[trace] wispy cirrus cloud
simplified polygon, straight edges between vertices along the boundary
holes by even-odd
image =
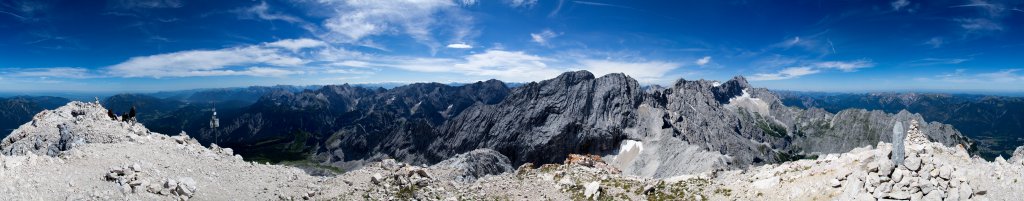
[[[863,68],[873,67],[874,63],[869,60],[863,60],[845,61],[832,61],[820,62],[814,63],[814,67],[820,68],[831,69],[835,69],[840,70],[844,72],[855,72]]]
[[[104,68],[107,74],[120,77],[152,77],[156,78],[165,77],[216,76],[233,75],[270,76],[296,74],[301,72],[290,69],[283,69],[287,67],[297,67],[312,62],[293,52],[306,48],[323,47],[324,43],[309,39],[291,39],[254,45],[211,50],[192,50],[145,56],[132,57],[126,61]]]
[[[890,4],[894,11],[899,11],[903,8],[910,5],[910,2],[907,0],[894,0],[896,1],[892,1]]]
[[[807,75],[815,74],[824,72],[827,70],[838,70],[842,72],[855,72],[861,69],[873,67],[875,65],[872,61],[865,59],[859,59],[861,60],[843,61],[811,61],[811,62],[795,60],[781,60],[781,62],[775,62],[776,65],[796,65],[793,67],[787,67],[773,73],[759,73],[755,74],[750,77],[751,80],[765,81],[774,80],[781,80],[797,78]]]
[[[309,32],[314,33],[318,33],[318,28],[316,24],[307,21],[301,18],[280,12],[271,11],[271,7],[264,0],[258,4],[245,8],[237,9],[232,12],[239,14],[239,18],[246,19],[258,19],[272,21],[282,21],[294,24],[304,29]]]
[[[286,49],[295,52],[304,49],[320,47],[324,47],[328,45],[325,42],[317,40],[305,38],[298,39],[286,39],[268,43],[266,43],[266,46],[271,47],[278,47]]]
[[[968,69],[957,69],[953,72],[941,74],[930,77],[923,77],[915,78],[915,81],[924,82],[940,82],[964,84],[994,84],[1019,83],[1024,84],[1024,74],[1021,73],[1022,69],[1013,68],[1011,69],[1002,69],[997,71],[976,73],[968,73]]]
[[[783,80],[795,78],[807,75],[819,73],[821,71],[810,67],[790,67],[781,70],[775,73],[760,73],[752,75],[747,79],[758,81]]]
[[[88,69],[79,67],[50,67],[48,68],[10,68],[0,71],[4,74],[9,77],[39,78],[65,78],[82,79],[99,77]]]
[[[532,41],[539,44],[544,46],[548,46],[551,39],[552,39],[561,35],[560,33],[556,33],[549,29],[545,29],[538,33],[532,33],[530,34]]]
[[[702,66],[707,64],[711,62],[711,56],[706,56],[699,59],[694,62],[697,65]]]
[[[505,1],[510,7],[517,8],[531,8],[537,4],[537,0],[505,0]]]

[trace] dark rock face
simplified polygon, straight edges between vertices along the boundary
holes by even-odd
[[[357,161],[354,165],[360,165],[359,160],[390,156],[412,163],[428,163],[423,151],[435,137],[433,129],[475,104],[493,104],[503,100],[508,93],[508,89],[501,81],[491,80],[455,87],[437,83],[412,84],[387,90],[381,88],[371,89],[346,85],[326,86],[320,89],[294,93],[283,91],[268,94],[236,117],[224,117],[220,129],[203,129],[198,138],[205,143],[213,143],[234,148],[241,154],[260,159],[273,160],[298,160],[310,158],[325,162]]]
[[[513,166],[528,163],[540,164],[562,162],[569,153],[615,155],[624,139],[645,143],[657,151],[638,154],[635,160],[615,163],[657,167],[637,172],[655,175],[667,175],[703,170],[682,167],[692,163],[702,163],[701,168],[736,167],[798,159],[806,155],[841,152],[890,140],[892,122],[914,119],[923,122],[920,116],[906,112],[888,114],[881,111],[845,110],[835,114],[819,109],[801,109],[784,106],[775,94],[764,89],[753,88],[740,76],[726,82],[680,80],[670,87],[653,86],[644,89],[633,79],[623,74],[610,74],[598,78],[586,71],[564,73],[554,79],[526,84],[512,89],[495,80],[456,87],[434,83],[409,85],[388,90],[353,87],[348,85],[330,86],[298,93],[278,92],[268,94],[234,118],[226,118],[220,129],[203,129],[199,137],[200,141],[231,147],[249,158],[273,160],[292,160],[309,159],[341,166],[347,169],[358,168],[364,161],[390,157],[413,164],[436,163],[453,156],[483,148],[491,149],[507,156]],[[921,125],[931,139],[949,145],[970,143],[950,126],[934,122]],[[717,155],[713,157],[678,156],[681,152]]]
[[[512,91],[510,96],[501,103],[470,108],[440,128],[438,140],[433,143],[430,150],[441,156],[449,156],[479,148],[490,148],[506,154],[516,165],[531,161],[539,164],[561,162],[568,153],[599,153],[615,149],[621,139],[625,138],[623,129],[635,123],[635,108],[642,102],[643,97],[638,83],[622,74],[613,74],[596,79],[588,71],[569,72],[553,79],[521,86]]]

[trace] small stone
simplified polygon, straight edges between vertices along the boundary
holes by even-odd
[[[892,177],[892,181],[897,183],[901,182],[904,177],[904,175],[906,172],[906,170],[902,169],[897,169],[893,172]]]
[[[600,195],[600,191],[599,193],[600,188],[600,184],[598,181],[594,181],[584,185],[584,194],[585,198],[590,199],[597,200]]]
[[[960,190],[955,188],[950,188],[946,194],[947,195],[945,199],[946,200],[960,200],[960,196],[959,194]]]
[[[972,198],[973,198],[974,193],[972,187],[967,183],[962,183],[959,188],[960,192],[959,192],[961,200],[966,200]]]
[[[378,185],[382,185],[380,184],[383,183],[383,176],[379,173],[373,173],[375,174],[371,176],[371,182]]]
[[[834,178],[829,181],[829,185],[834,188],[837,188],[841,186],[841,182],[837,179]]]
[[[880,160],[876,163],[878,163],[878,171],[879,175],[881,175],[887,177],[893,172],[895,166],[891,160]]]
[[[944,198],[945,196],[942,192],[937,189],[934,189],[925,194],[925,196],[921,199],[929,201],[938,200],[942,200],[943,196]]]
[[[872,162],[868,163],[866,169],[870,172],[877,172],[879,170],[879,166],[880,166],[878,162],[876,161],[877,162]]]
[[[906,166],[908,170],[915,171],[919,170],[921,166],[921,159],[917,157],[908,157],[904,162],[905,168]]]
[[[953,168],[949,166],[945,166],[941,168],[940,167],[940,171],[939,176],[944,179],[949,180],[953,171]]]
[[[904,200],[909,199],[911,198],[911,194],[906,192],[898,191],[896,192],[892,192],[886,195],[886,198],[888,198],[900,200]]]
[[[133,171],[137,172],[141,172],[142,170],[141,165],[137,164],[139,163],[136,163],[132,164],[129,168]]]

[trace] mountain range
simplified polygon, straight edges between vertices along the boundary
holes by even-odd
[[[786,161],[848,151],[854,148],[890,141],[889,132],[895,122],[919,121],[931,140],[949,145],[971,146],[976,143],[951,126],[909,111],[897,110],[800,107],[791,105],[788,94],[751,87],[742,76],[723,82],[707,80],[679,80],[670,86],[642,86],[634,79],[622,74],[610,74],[598,78],[586,71],[566,72],[553,79],[537,82],[509,84],[496,80],[462,84],[420,83],[388,88],[359,85],[337,85],[301,87],[285,86],[195,90],[146,94],[119,94],[103,99],[103,105],[121,114],[133,106],[139,111],[138,120],[154,131],[162,133],[177,133],[184,131],[203,143],[229,147],[249,160],[274,162],[305,161],[353,169],[375,160],[390,158],[413,164],[433,164],[457,154],[481,148],[490,148],[508,157],[514,165],[529,163],[539,164],[560,162],[570,153],[589,153],[601,155],[627,173],[655,177]],[[214,108],[220,121],[219,128],[209,126]],[[52,104],[35,108],[57,107]]]

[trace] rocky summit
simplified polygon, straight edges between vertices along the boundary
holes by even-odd
[[[1024,147],[1018,148],[1009,160],[999,158],[993,162],[970,156],[963,146],[952,146],[930,141],[905,140],[903,146],[882,142],[852,149],[848,152],[822,155],[815,159],[804,159],[742,168],[713,170],[659,177],[629,174],[613,164],[622,157],[638,157],[637,152],[651,151],[651,147],[631,141],[624,143],[628,149],[612,158],[595,155],[568,154],[563,161],[543,164],[527,163],[514,167],[510,158],[495,150],[479,149],[462,153],[431,166],[409,164],[391,159],[368,163],[363,168],[329,176],[313,176],[295,167],[247,162],[231,149],[212,145],[206,148],[185,133],[174,136],[151,132],[141,124],[111,119],[105,115],[105,109],[97,103],[72,102],[58,109],[44,111],[3,140],[0,164],[0,197],[11,200],[706,200],[1013,200],[1022,196],[1024,177]],[[912,121],[897,122],[890,126],[909,124],[905,136],[912,138],[919,133],[930,137],[928,130]],[[903,158],[902,164],[893,162],[894,157]]]

